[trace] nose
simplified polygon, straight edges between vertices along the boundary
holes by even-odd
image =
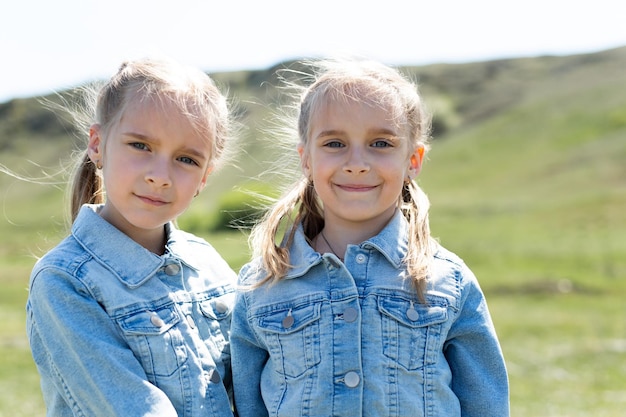
[[[164,159],[155,159],[147,171],[145,177],[145,181],[159,187],[169,187],[172,183],[169,162]]]
[[[348,152],[346,161],[343,168],[345,172],[353,174],[364,173],[368,172],[370,168],[369,162],[368,162],[364,151],[360,148],[354,147]]]

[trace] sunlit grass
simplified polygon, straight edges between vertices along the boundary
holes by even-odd
[[[510,375],[512,417],[615,417],[624,415],[626,404],[626,222],[626,94],[622,60],[602,68],[601,64],[575,69],[579,62],[573,58],[549,65],[549,58],[424,69],[422,81],[443,86],[446,94],[428,90],[429,94],[440,94],[457,129],[436,139],[418,180],[432,201],[431,229],[442,244],[462,257],[477,276],[485,292],[502,346]],[[24,307],[29,274],[35,259],[57,243],[67,232],[62,191],[56,187],[24,183],[0,174],[0,286],[0,316],[6,321],[0,332],[0,417],[44,415],[38,378],[26,341]],[[267,158],[260,143],[253,143],[237,166],[211,179],[207,188],[178,222],[209,240],[236,271],[250,258],[245,234],[239,231],[212,233],[202,231],[215,220],[216,202],[221,194],[255,170]],[[54,169],[58,156],[53,142],[39,141],[31,149],[26,142],[16,148],[19,153],[3,151],[0,162],[16,168],[27,153],[37,150],[37,162]],[[467,82],[489,70],[493,76]],[[38,171],[27,163],[30,174]]]

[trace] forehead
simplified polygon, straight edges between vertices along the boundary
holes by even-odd
[[[130,101],[125,109],[120,120],[119,127],[123,130],[128,130],[145,136],[163,140],[174,140],[178,142],[188,143],[196,147],[211,147],[212,136],[198,126],[194,121],[193,115],[188,114],[175,102],[170,100],[149,98],[150,99],[138,99]]]
[[[129,101],[122,112],[120,120],[120,125],[133,125],[140,126],[146,129],[156,128],[162,125],[174,124],[179,128],[186,130],[191,129],[191,124],[188,118],[184,117],[180,109],[168,100],[157,99],[153,98],[144,98],[140,97]]]
[[[397,118],[393,109],[380,103],[376,103],[370,100],[360,100],[342,97],[343,98],[331,98],[319,101],[310,113],[309,128],[309,137],[315,135],[314,131],[325,130],[342,130],[348,128],[354,129],[377,130],[385,130],[392,131],[399,135],[401,134],[402,126]]]

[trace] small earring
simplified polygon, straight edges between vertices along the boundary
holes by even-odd
[[[100,160],[96,160],[96,163],[95,164],[97,169],[100,170],[104,167],[103,166]]]

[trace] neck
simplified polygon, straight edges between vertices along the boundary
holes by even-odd
[[[323,230],[323,234],[333,248],[343,256],[347,245],[352,244],[357,245],[370,238],[380,233],[393,217],[395,210],[390,216],[380,217],[376,221],[360,222],[351,222],[342,220],[335,217],[327,216],[325,219],[325,224]]]
[[[323,230],[317,235],[315,244],[317,251],[321,253],[324,245],[327,249],[341,260],[343,261],[345,255],[345,251],[347,246],[339,246],[340,250],[335,250],[334,246],[331,244],[325,235]],[[318,241],[321,236],[322,242]],[[323,246],[322,244],[323,241]]]

